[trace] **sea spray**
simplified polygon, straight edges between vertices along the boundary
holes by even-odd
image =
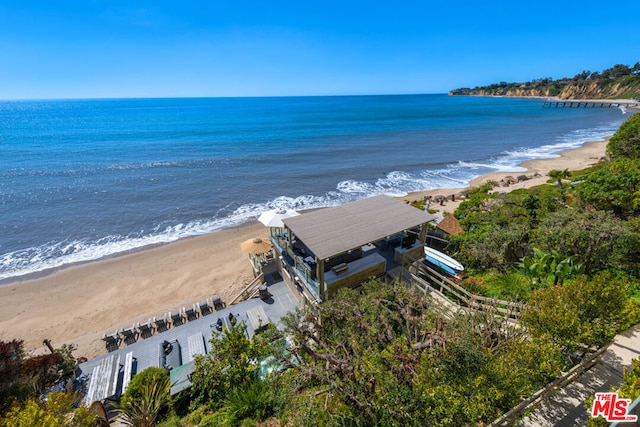
[[[556,156],[560,152],[612,134],[627,117],[613,109],[542,109],[538,100],[427,95],[398,96],[267,98],[43,101],[28,102],[0,102],[0,254],[0,280],[98,258],[230,227],[256,218],[263,211],[280,207],[300,210],[337,205],[379,194],[401,196],[413,191],[465,186],[475,177],[495,170],[517,172],[522,161]]]

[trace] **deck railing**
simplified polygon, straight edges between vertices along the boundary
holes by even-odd
[[[576,380],[585,372],[597,364],[607,350],[611,343],[608,343],[594,352],[584,357],[582,361],[548,385],[540,389],[531,396],[527,398],[497,419],[492,422],[488,427],[502,427],[513,426],[525,414],[530,412],[548,398],[564,387]]]
[[[253,279],[245,288],[232,299],[230,300],[229,305],[232,305],[239,301],[248,299],[252,297],[259,292],[259,288],[264,282],[264,275],[265,274],[261,273]]]
[[[405,267],[411,274],[413,284],[425,293],[435,289],[450,300],[458,305],[475,310],[495,311],[509,318],[515,319],[519,317],[524,308],[524,304],[515,302],[475,295],[454,282],[451,278],[444,275],[432,268],[422,263],[418,260],[414,260]]]

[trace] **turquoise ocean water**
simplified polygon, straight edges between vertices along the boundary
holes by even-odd
[[[252,220],[265,210],[277,207],[303,209],[336,205],[377,194],[402,195],[416,190],[464,186],[474,177],[497,170],[518,172],[521,161],[555,156],[559,152],[612,134],[629,115],[618,109],[542,109],[542,100],[428,95],[387,96],[75,100],[0,102],[0,280],[74,263],[91,260],[149,245],[213,231]]]

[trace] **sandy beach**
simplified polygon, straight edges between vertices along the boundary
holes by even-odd
[[[24,340],[26,350],[32,352],[44,352],[43,340],[49,338],[56,348],[66,343],[75,344],[78,348],[74,355],[90,358],[106,353],[101,335],[163,314],[214,296],[220,296],[227,302],[254,278],[247,255],[240,251],[240,242],[251,238],[268,236],[267,228],[255,221],[245,225],[115,257],[60,269],[30,280],[19,280],[0,286],[0,340],[10,340],[16,338]],[[587,143],[580,148],[564,152],[558,158],[529,161],[522,164],[527,172],[495,173],[482,176],[472,181],[471,186],[477,186],[489,180],[499,181],[506,176],[533,175],[537,173],[538,177],[505,187],[500,187],[499,191],[510,191],[514,189],[539,185],[547,181],[549,171],[555,169],[579,170],[595,164],[605,155],[606,141]],[[413,193],[400,199],[410,201],[419,200],[427,196],[460,194],[465,188],[449,188]],[[442,205],[432,203],[432,208],[453,212],[460,202],[457,196],[455,202],[448,200]]]
[[[606,154],[608,138],[604,141],[589,142],[578,148],[562,152],[555,158],[532,160],[523,163],[519,166],[527,170],[520,172],[496,172],[483,175],[472,180],[469,187],[459,188],[446,188],[412,193],[402,199],[410,202],[421,200],[428,196],[442,196],[447,198],[442,206],[436,203],[431,204],[431,208],[446,212],[453,213],[462,200],[457,196],[454,201],[450,200],[452,195],[461,196],[468,188],[477,187],[491,180],[499,183],[507,177],[517,177],[523,174],[531,178],[505,187],[501,186],[494,188],[498,192],[507,192],[522,188],[529,188],[546,183],[549,179],[548,173],[552,170],[581,170],[597,164]]]

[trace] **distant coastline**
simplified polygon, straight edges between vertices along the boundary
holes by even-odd
[[[583,71],[570,78],[566,77],[558,79],[546,78],[535,79],[527,82],[502,82],[471,88],[460,88],[450,91],[448,95],[488,95],[517,97],[528,96],[557,97],[564,100],[611,99],[635,99],[640,97],[640,62],[632,66],[617,64],[600,72]]]

